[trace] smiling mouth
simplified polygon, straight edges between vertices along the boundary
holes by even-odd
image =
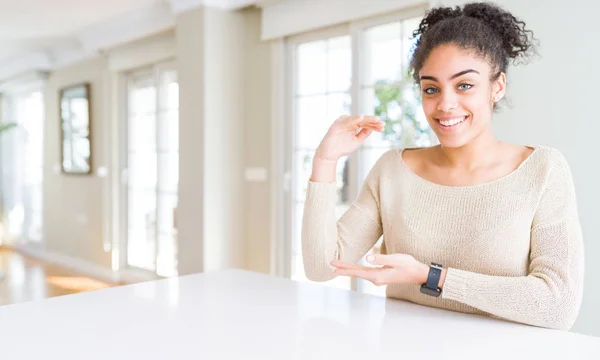
[[[436,118],[436,120],[442,127],[447,128],[451,128],[460,124],[467,120],[468,116],[464,116],[460,117],[446,118],[442,120]]]

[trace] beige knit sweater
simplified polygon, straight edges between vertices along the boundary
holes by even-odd
[[[435,184],[415,175],[403,161],[401,149],[391,150],[384,154],[370,171],[357,198],[339,221],[335,214],[337,193],[335,184],[309,182],[302,227],[302,247],[305,271],[308,278],[314,281],[325,281],[335,277],[329,264],[334,258],[357,263],[383,234],[387,253],[406,253],[426,264],[438,262],[448,269],[441,296],[437,298],[420,293],[418,285],[388,285],[386,292],[389,297],[461,312],[480,314],[541,327],[570,329],[578,314],[582,296],[583,276],[583,246],[573,182],[569,167],[561,153],[549,147],[538,146],[528,158],[513,172],[497,180],[479,185],[454,187]]]

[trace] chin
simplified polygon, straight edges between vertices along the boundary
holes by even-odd
[[[468,141],[466,141],[462,139],[442,139],[438,137],[440,144],[441,147],[446,148],[460,148],[468,144]]]

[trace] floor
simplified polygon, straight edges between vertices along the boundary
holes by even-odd
[[[89,278],[55,266],[46,264],[36,260],[25,257],[18,253],[4,248],[0,248],[0,275],[0,288],[0,306],[5,305],[30,301],[94,290],[110,287],[111,285]]]

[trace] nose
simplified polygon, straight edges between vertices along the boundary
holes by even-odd
[[[450,93],[451,94],[447,93],[441,97],[437,107],[438,112],[439,111],[445,112],[449,112],[451,111],[458,108],[458,101],[457,97]]]

